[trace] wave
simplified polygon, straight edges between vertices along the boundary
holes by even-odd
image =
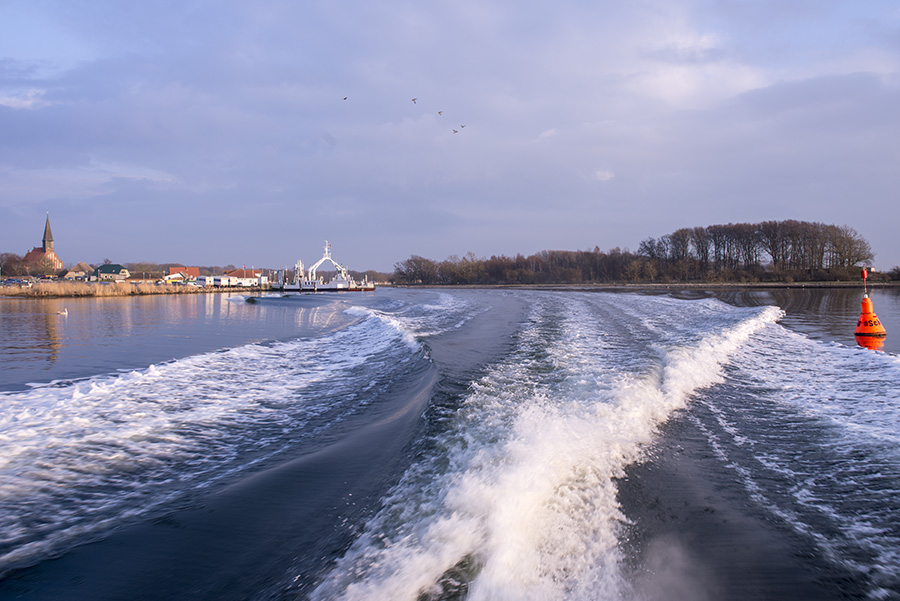
[[[0,515],[0,570],[27,564],[104,533],[115,525],[183,500],[203,489],[297,447],[364,408],[369,399],[401,375],[402,366],[422,356],[423,350],[403,343],[408,335],[384,320],[363,315],[358,321],[324,336],[249,345],[189,357],[137,370],[74,381],[59,381],[25,391],[0,394]]]
[[[872,598],[889,597],[900,588],[900,527],[895,519],[900,505],[900,393],[895,384],[900,378],[900,360],[896,356],[814,340],[780,327],[769,327],[736,355],[729,386],[736,394],[701,399],[709,417],[695,416],[694,420],[707,437],[718,456],[759,506],[807,540],[834,565],[848,569],[869,585]],[[741,398],[740,404],[722,401],[729,398]]]
[[[628,588],[618,570],[622,560],[618,545],[624,518],[617,504],[615,479],[622,476],[625,466],[641,459],[658,426],[700,390],[723,381],[723,369],[733,355],[755,333],[781,316],[776,308],[740,310],[712,301],[700,304],[602,294],[554,296],[532,294],[532,313],[519,337],[515,352],[473,385],[442,433],[434,439],[431,453],[407,472],[356,542],[314,592],[312,599],[433,599],[467,595],[467,599],[585,599],[618,597]],[[645,337],[622,344],[622,330]]]

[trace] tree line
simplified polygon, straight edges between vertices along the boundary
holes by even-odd
[[[648,238],[640,243],[637,252],[615,248],[605,252],[596,247],[592,250],[576,251],[543,251],[527,257],[522,255],[479,258],[470,253],[463,257],[452,256],[443,261],[436,261],[415,255],[395,264],[392,282],[399,284],[537,284],[626,282],[637,283],[821,281],[859,278],[859,266],[870,264],[874,255],[868,242],[852,227],[788,220],[682,228],[659,238]],[[900,268],[896,267],[886,277],[900,280]]]

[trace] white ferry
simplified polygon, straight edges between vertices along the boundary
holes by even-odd
[[[369,282],[366,276],[362,282],[356,282],[350,275],[347,269],[332,259],[331,254],[331,246],[325,241],[323,257],[313,265],[305,273],[302,261],[298,260],[295,266],[293,282],[287,283],[283,273],[278,283],[274,284],[273,288],[285,291],[317,292],[338,291],[371,291],[375,289],[374,282]],[[321,276],[317,276],[317,269],[328,260],[335,268],[336,272],[332,279],[326,282]]]

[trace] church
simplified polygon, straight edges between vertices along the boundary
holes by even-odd
[[[54,250],[54,243],[50,226],[48,212],[43,237],[42,246],[34,248],[26,254],[22,262],[30,268],[36,267],[41,268],[48,272],[57,271],[63,269],[63,263]]]

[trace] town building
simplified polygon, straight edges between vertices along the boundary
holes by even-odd
[[[65,273],[62,277],[68,280],[83,280],[88,278],[94,272],[94,268],[84,262],[79,262],[72,268]]]
[[[129,271],[122,265],[109,263],[109,264],[100,265],[97,269],[94,270],[91,276],[91,281],[125,281],[130,275]]]
[[[177,274],[183,274],[185,280],[189,280],[194,279],[200,277],[199,267],[191,267],[178,266],[174,267],[169,267],[168,270],[169,271],[168,275],[173,276]]]
[[[230,279],[228,284],[223,283],[214,285],[247,287],[264,286],[268,285],[268,276],[263,275],[263,269],[239,269],[226,272],[220,281],[224,282],[226,277]]]
[[[47,215],[42,243],[42,246],[34,248],[26,254],[22,262],[30,269],[42,270],[46,273],[59,272],[63,267],[63,263],[56,253],[54,247],[54,242],[49,221],[49,211]]]

